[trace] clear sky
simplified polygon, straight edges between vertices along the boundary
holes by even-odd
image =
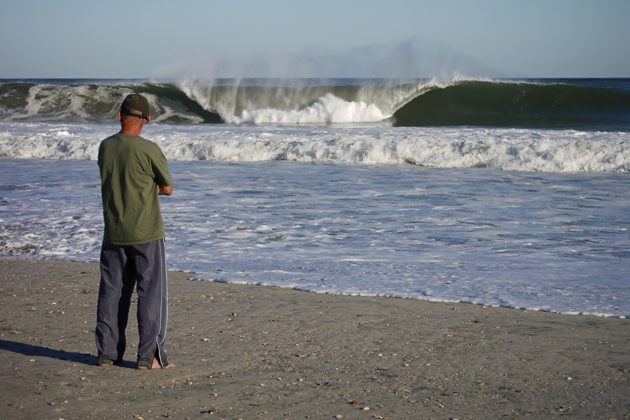
[[[341,77],[424,77],[452,75],[499,77],[630,77],[630,0],[321,0],[313,1],[291,0],[105,0],[101,1],[71,0],[0,0],[0,78],[137,78],[194,76]]]

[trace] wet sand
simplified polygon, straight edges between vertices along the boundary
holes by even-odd
[[[128,329],[129,346],[123,365],[97,368],[94,329],[99,276],[97,264],[0,258],[0,408],[4,419],[83,419],[87,418],[184,419],[411,419],[630,418],[630,319],[570,315],[404,299],[343,296],[311,293],[279,288],[192,281],[187,273],[169,272],[169,326],[166,349],[175,369],[139,371],[135,369],[137,334],[134,313]]]

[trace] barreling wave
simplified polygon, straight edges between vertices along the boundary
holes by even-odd
[[[595,86],[587,81],[586,85],[577,85],[569,80],[546,83],[462,80],[444,87],[435,88],[421,94],[395,112],[396,126],[469,126],[567,129],[626,130],[630,129],[630,93],[625,84],[614,90]]]
[[[470,80],[457,78],[446,82],[427,80],[395,84],[380,80],[347,79],[278,81],[274,80],[186,80],[181,82],[111,81],[78,80],[66,81],[0,81],[0,119],[6,122],[115,122],[118,108],[123,98],[130,93],[142,93],[148,97],[153,111],[153,122],[168,124],[285,124],[294,125],[357,124],[376,124],[382,126],[458,126],[630,131],[630,79],[616,79],[517,81]]]

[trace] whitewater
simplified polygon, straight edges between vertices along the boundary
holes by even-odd
[[[241,162],[290,161],[310,163],[353,164],[410,164],[435,168],[490,168],[519,171],[570,172],[599,172],[626,173],[630,170],[630,134],[625,132],[597,132],[518,129],[476,128],[421,128],[300,126],[176,125],[149,125],[145,132],[147,137],[159,144],[170,161],[218,161]],[[73,160],[97,160],[99,142],[117,130],[117,126],[102,124],[67,124],[34,122],[30,123],[0,123],[0,156],[21,159],[27,158]]]
[[[395,87],[380,86],[310,86],[234,89],[228,86],[177,87],[143,83],[104,83],[75,81],[67,84],[8,82],[0,102],[0,256],[97,262],[103,233],[97,160],[98,143],[119,129],[114,118],[121,95],[135,91],[148,94],[157,113],[142,135],[158,144],[165,153],[174,176],[175,194],[161,201],[167,232],[168,268],[191,272],[195,279],[288,287],[312,292],[395,297],[469,303],[565,313],[630,317],[630,199],[627,193],[627,178],[630,167],[630,134],[619,121],[625,119],[624,101],[614,109],[591,107],[609,92],[584,86],[523,87],[520,83],[423,85]],[[558,88],[578,99],[592,94],[598,98],[578,110],[571,104],[556,113],[555,125],[566,128],[547,128],[548,119],[530,127],[532,110],[546,107],[533,100],[491,120],[478,112],[476,125],[401,126],[405,112],[416,114],[430,103],[429,109],[449,98],[458,98],[462,110],[470,98],[495,90],[519,97],[552,98]],[[385,89],[391,108],[369,98],[381,97]],[[624,99],[626,79],[612,90]],[[588,110],[590,124],[571,126],[572,121],[580,121]]]

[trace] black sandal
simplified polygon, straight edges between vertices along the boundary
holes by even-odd
[[[123,361],[122,359],[113,361],[112,360],[109,356],[105,355],[99,355],[98,358],[97,365],[101,367],[109,367],[113,365],[120,365]]]
[[[100,367],[109,367],[113,365],[113,361],[112,360],[109,356],[105,355],[99,355],[98,358],[97,365]]]
[[[152,369],[153,361],[153,359],[145,358],[138,358],[137,365],[138,366],[136,366],[138,370],[145,370]]]

